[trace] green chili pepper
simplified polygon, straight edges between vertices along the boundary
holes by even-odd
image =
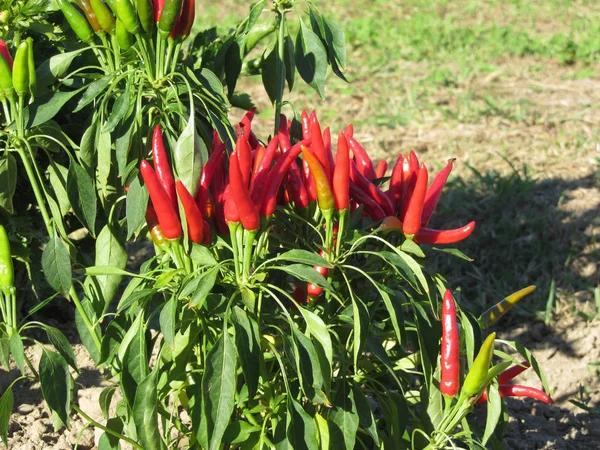
[[[35,64],[34,57],[33,45],[33,41],[30,36],[26,41],[28,45],[28,66],[29,82],[29,86],[30,94],[34,97],[37,90],[37,80]]]
[[[8,97],[12,97],[14,93],[12,78],[12,72],[10,67],[7,62],[4,58],[0,57],[0,89],[2,89],[3,94]]]
[[[12,287],[14,284],[14,270],[11,255],[10,246],[7,233],[4,227],[0,224],[0,289],[6,289]]]
[[[94,33],[86,18],[71,4],[69,0],[59,0],[59,5],[68,23],[80,40],[84,42],[92,42],[94,35]]]
[[[22,41],[17,50],[16,53],[13,66],[12,79],[14,88],[18,96],[25,96],[29,91],[29,46],[26,41]]]
[[[133,5],[130,0],[114,0],[115,10],[117,17],[123,24],[128,32],[135,35],[135,34],[139,33],[140,26],[135,9]]]
[[[148,35],[152,35],[155,26],[154,17],[154,11],[152,2],[149,0],[137,0],[136,4],[137,8],[137,12],[141,25],[143,29]]]
[[[115,26],[115,19],[111,11],[102,0],[90,0],[90,3],[95,13],[97,19],[102,29],[108,33],[113,33]]]
[[[463,387],[461,391],[461,397],[470,398],[479,394],[482,392],[486,381],[490,364],[493,356],[496,333],[494,332],[487,337],[483,343],[464,381]]]
[[[127,51],[133,44],[133,37],[127,30],[124,24],[118,19],[116,19],[116,27],[115,29],[117,42],[120,47],[123,51]]]
[[[183,0],[166,0],[158,25],[159,33],[164,37],[168,36],[172,31],[179,17],[181,11]]]

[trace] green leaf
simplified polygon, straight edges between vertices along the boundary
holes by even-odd
[[[159,430],[158,423],[158,409],[157,386],[158,364],[153,371],[140,383],[137,389],[133,406],[133,418],[137,432],[139,442],[144,450],[162,450],[166,448],[162,441]]]
[[[78,370],[75,356],[71,344],[60,330],[51,326],[44,324],[42,324],[49,340],[58,352],[73,369]]]
[[[248,389],[248,396],[251,400],[256,393],[259,381],[259,370],[262,356],[261,352],[259,330],[258,325],[254,319],[249,316],[244,310],[235,305],[232,311],[232,316],[235,332],[235,338],[236,350]]]
[[[119,438],[116,437],[106,432],[104,432],[100,438],[98,445],[98,450],[120,450]],[[120,417],[113,417],[108,419],[106,425],[107,428],[117,433],[121,434],[123,430],[123,423]]]
[[[64,296],[67,296],[71,285],[72,276],[71,269],[71,263],[69,253],[65,245],[56,233],[55,233],[48,243],[42,254],[42,269],[49,284],[54,290],[60,293]]]
[[[96,258],[95,262],[96,266],[105,266],[121,270],[125,269],[128,258],[128,254],[122,241],[114,228],[107,224],[100,232],[96,241]],[[119,288],[122,278],[122,274],[118,273],[113,275],[99,275],[96,279],[102,291],[103,298],[105,303],[104,312],[107,311],[111,301]]]
[[[324,87],[327,68],[327,54],[325,49],[318,36],[303,23],[302,19],[299,19],[300,25],[300,29],[297,36],[295,49],[296,65],[298,71],[303,80],[313,88],[319,95],[324,100]]]
[[[9,361],[10,355],[10,342],[7,334],[3,331],[1,331],[0,338],[0,361],[2,365],[6,370],[6,371],[10,371]]]
[[[73,111],[74,114],[93,101],[99,94],[105,93],[108,87],[114,79],[114,75],[115,74],[111,73],[93,82],[88,86],[78,103],[77,106]]]
[[[192,248],[190,253],[190,257],[194,263],[201,267],[208,266],[212,266],[217,264],[217,262],[210,250],[205,246],[193,243]]]
[[[107,122],[105,123],[102,131],[105,133],[109,133],[113,131],[120,122],[126,115],[130,107],[131,95],[130,83],[127,83],[125,90],[117,99],[114,103],[112,110]]]
[[[294,249],[283,253],[277,256],[274,260],[279,260],[295,262],[304,264],[308,265],[324,267],[329,268],[335,267],[331,264],[324,258],[317,254],[313,252],[301,249]]]
[[[92,179],[84,168],[71,159],[68,173],[67,184],[67,190],[70,202],[74,212],[77,217],[88,229],[92,235],[95,235],[95,228],[97,201],[95,186]]]
[[[426,293],[429,292],[429,286],[421,268],[417,262],[410,255],[398,250],[394,253],[385,251],[379,252],[380,255],[397,266],[409,279],[414,279],[415,276]]]
[[[224,442],[232,444],[247,443],[253,433],[261,432],[261,428],[258,426],[249,424],[249,423],[243,420],[237,420],[231,422],[228,426],[224,434],[223,441]]]
[[[105,419],[109,419],[110,409],[110,405],[114,394],[117,388],[113,386],[109,386],[102,390],[99,397],[99,402],[100,408],[105,418]]]
[[[355,367],[358,367],[358,361],[362,348],[365,344],[368,335],[369,317],[368,309],[362,300],[355,295],[352,297],[353,317],[353,327],[354,331],[353,348],[354,363]]]
[[[128,346],[125,360],[128,372],[138,385],[145,379],[148,373],[148,350],[146,340],[146,329],[144,326],[140,326],[136,334]]]
[[[314,421],[301,405],[288,394],[287,399],[288,406],[287,425],[287,438],[292,449],[297,450],[319,450],[316,438],[317,434],[317,428]]]
[[[59,53],[51,57],[43,62],[37,67],[36,71],[37,85],[38,91],[47,87],[54,83],[59,78],[63,77],[67,72],[73,60],[79,55],[88,49],[88,47],[85,48],[65,53]]]
[[[29,118],[27,128],[34,128],[47,122],[56,116],[56,115],[68,101],[80,92],[80,90],[74,90],[76,91],[64,92],[57,92],[44,95],[37,97],[35,102],[29,109]]]
[[[277,75],[278,55],[277,50],[277,46],[275,45],[266,50],[261,63],[261,76],[263,85],[270,99],[271,103],[275,103],[277,99],[282,97],[283,93],[284,83]],[[281,63],[283,66],[283,61]]]
[[[118,127],[114,138],[116,154],[116,159],[119,177],[124,177],[127,173],[127,166],[129,154],[132,148],[132,142],[137,130],[136,114],[130,114],[121,126]]]
[[[284,63],[286,71],[285,75],[288,86],[289,91],[292,91],[294,84],[295,74],[296,72],[294,46],[293,40],[290,35],[286,35],[285,39],[284,48]]]
[[[147,188],[141,185],[139,177],[134,178],[129,187],[129,191],[127,193],[126,208],[127,228],[127,241],[135,234],[139,232],[145,223],[145,215],[147,208],[149,196]]]
[[[327,43],[329,49],[342,68],[345,68],[346,64],[346,48],[344,32],[338,24],[332,20],[321,16],[325,30]]]
[[[202,169],[208,157],[208,153],[205,144],[198,136],[196,132],[194,116],[192,113],[186,126],[177,140],[173,154],[174,165],[177,176],[192,195],[196,192],[201,172]]]
[[[191,301],[191,305],[195,307],[201,307],[206,299],[208,295],[212,290],[216,282],[216,279],[219,272],[219,267],[215,265],[215,267],[205,272],[197,278],[197,287],[192,297]]]
[[[209,353],[207,357],[205,372],[202,380],[203,404],[203,419],[207,425],[209,440],[208,450],[216,450],[220,448],[222,439],[233,412],[235,404],[236,378],[236,354],[233,348],[226,327],[224,332]]]
[[[178,300],[176,296],[173,296],[163,307],[160,314],[159,319],[160,329],[163,334],[164,339],[167,344],[172,347],[174,346],[175,329],[176,325],[177,317],[177,312]]]
[[[326,420],[322,415],[317,412],[315,415],[315,420],[317,427],[318,431],[319,443],[319,448],[323,449],[327,449],[331,448],[330,445],[330,433],[328,424]]]
[[[390,436],[394,444],[392,448],[406,448],[402,443],[402,437],[404,434],[408,420],[409,414],[408,408],[405,400],[403,396],[395,392],[389,391],[385,392],[381,392],[377,397],[383,412],[388,436]]]
[[[488,395],[487,410],[485,431],[481,442],[482,446],[485,446],[487,442],[492,435],[500,419],[502,411],[502,402],[498,387],[495,383],[488,386]]]
[[[322,389],[324,383],[323,374],[318,354],[311,340],[295,328],[293,331],[293,342],[295,346],[295,354],[298,373],[302,389],[306,396],[311,402],[321,404],[330,404]]]
[[[13,199],[16,190],[17,176],[17,165],[14,157],[10,152],[5,152],[5,154],[0,157],[0,207],[10,214],[14,214]]]
[[[9,386],[0,398],[0,436],[2,440],[8,449],[8,431],[12,410],[14,403],[14,396],[12,390],[12,386]]]
[[[98,113],[96,112],[89,118],[89,125],[85,130],[82,136],[78,152],[76,153],[79,161],[90,174],[92,173],[92,167],[94,166],[96,159],[96,155],[98,123]]]
[[[97,364],[100,359],[100,349],[97,348],[95,342],[82,317],[77,307],[75,310],[75,324],[82,342],[90,354],[90,355]],[[88,316],[93,324],[96,320],[96,315],[89,299],[85,298],[82,301],[82,305]],[[94,330],[99,334],[99,328],[97,325]]]
[[[433,250],[450,254],[457,257],[470,262],[474,261],[474,259],[469,257],[459,250],[454,248],[442,248],[432,247]]]
[[[68,214],[71,207],[68,197],[66,186],[67,186],[68,169],[60,164],[55,163],[48,166],[49,180],[58,203],[61,214],[63,217]]]
[[[326,357],[330,365],[329,369],[331,370],[331,366],[333,361],[333,351],[331,338],[327,327],[321,318],[314,313],[300,306],[299,310],[303,317],[307,325],[307,331],[318,340],[321,344]]]
[[[370,405],[361,387],[357,383],[352,383],[352,391],[354,396],[354,400],[359,418],[359,424],[362,429],[368,432],[374,442],[376,447],[379,447],[379,437],[377,431],[377,425]]]
[[[99,133],[97,146],[96,150],[97,158],[96,177],[97,183],[100,187],[103,196],[105,199],[108,195],[107,189],[108,181],[112,164],[111,165],[112,158],[111,137],[110,133],[104,130]]]
[[[319,273],[313,267],[301,264],[294,264],[287,266],[273,266],[270,268],[283,271],[303,281],[316,284],[318,286],[322,287],[331,291],[333,288],[329,282]]]
[[[42,348],[42,354],[39,365],[39,379],[43,396],[49,408],[56,413],[65,426],[69,427],[69,415],[71,408],[73,381],[66,362],[58,353]]]
[[[18,333],[13,333],[9,340],[10,351],[14,359],[17,366],[23,375],[24,374],[25,368],[25,360],[24,347],[22,342],[21,337]]]
[[[341,449],[350,450],[354,449],[359,422],[359,417],[354,399],[354,392],[351,386],[344,377],[340,382],[333,407],[328,414],[328,421],[331,438],[330,450]]]

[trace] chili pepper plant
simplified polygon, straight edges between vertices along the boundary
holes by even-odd
[[[0,437],[7,443],[14,384],[27,377],[38,381],[57,428],[69,426],[73,413],[103,431],[98,448],[114,449],[124,442],[136,449],[405,448],[483,447],[501,441],[507,418],[503,396],[527,396],[549,403],[550,397],[539,389],[508,384],[529,366],[537,373],[547,393],[548,387],[533,355],[518,343],[502,341],[485,330],[533,288],[511,295],[478,318],[461,308],[449,288],[453,283],[431,269],[434,258],[467,257],[453,246],[476,232],[474,221],[451,231],[427,227],[455,161],[451,160],[429,183],[431,165],[420,163],[416,154],[399,155],[388,174],[386,161],[373,162],[350,126],[334,131],[319,122],[316,112],[299,111],[284,101],[284,87],[293,88],[296,73],[323,97],[326,68],[342,78],[346,59],[343,31],[311,3],[259,0],[237,27],[221,37],[215,30],[193,30],[195,0],[59,0],[60,13],[49,8],[34,12],[64,31],[58,35],[36,35],[26,27],[10,28],[0,43],[1,130],[0,183],[0,280],[0,362],[5,369],[15,364],[22,374],[0,397]],[[61,331],[36,318],[59,295],[73,303],[76,331],[108,384],[99,397],[104,420],[95,420],[76,401],[78,369],[72,346]],[[230,108],[247,104],[236,88],[239,76],[258,74],[274,106],[273,137],[257,136],[252,128],[257,110],[250,108],[239,121],[229,122]],[[46,282],[16,287],[15,270],[34,267],[40,257]],[[154,254],[136,268],[128,265],[128,243],[134,239],[154,248]],[[55,45],[57,53],[41,63],[32,38]],[[38,365],[26,356],[23,343],[43,349]],[[33,309],[22,306],[34,294],[40,297]],[[55,294],[43,299],[49,287]]]

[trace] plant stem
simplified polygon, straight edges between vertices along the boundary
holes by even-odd
[[[278,82],[277,97],[275,101],[275,121],[274,136],[276,136],[278,132],[283,96],[285,86],[286,70],[284,61],[285,49],[284,45],[285,39],[285,12],[280,10],[277,11],[280,21],[277,42],[277,51],[276,76],[277,82]]]
[[[249,278],[250,266],[251,266],[253,245],[257,233],[256,229],[251,231],[246,230],[244,240],[244,250],[242,271],[242,276],[245,282]]]
[[[132,445],[135,449],[144,450],[140,445],[131,439],[106,427],[93,419],[89,416],[82,410],[80,409],[78,405],[74,404],[73,409],[87,421],[95,427],[100,429],[109,434]]]

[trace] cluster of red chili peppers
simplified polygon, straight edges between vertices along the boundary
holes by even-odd
[[[282,115],[277,135],[264,146],[251,130],[255,111],[250,109],[238,124],[235,150],[226,158],[225,145],[215,131],[208,161],[203,168],[196,193],[190,193],[181,182],[175,182],[164,147],[159,126],[155,129],[152,146],[154,169],[144,160],[139,168],[148,188],[153,207],[148,210],[148,225],[154,238],[157,223],[165,238],[172,240],[180,238],[182,232],[177,198],[181,201],[191,242],[208,244],[211,240],[211,229],[222,235],[230,234],[235,253],[239,253],[241,280],[248,276],[252,247],[259,230],[269,222],[278,205],[293,204],[295,210],[305,217],[311,215],[325,226],[325,246],[318,252],[326,259],[336,260],[349,213],[362,206],[364,215],[376,221],[395,221],[407,238],[425,244],[445,244],[457,242],[469,236],[474,227],[474,222],[456,230],[433,230],[425,228],[435,208],[452,167],[452,160],[427,188],[427,170],[423,164],[419,165],[415,153],[399,157],[392,172],[389,189],[384,192],[379,186],[387,166],[383,161],[375,167],[365,150],[354,137],[352,124],[338,135],[336,154],[332,152],[331,132],[329,128],[322,129],[315,112],[301,114],[302,137],[293,144],[290,131],[292,122]],[[316,297],[322,293],[321,287],[309,283],[305,293],[297,289],[297,298]],[[327,277],[328,268],[314,267],[322,276]]]
[[[459,335],[457,325],[455,300],[450,290],[446,290],[442,302],[442,334],[440,364],[440,390],[443,395],[450,399],[455,397],[459,392],[468,399],[474,395],[480,395],[477,400],[477,404],[488,402],[487,388],[483,388],[481,382],[486,379],[493,351],[493,339],[486,339],[465,380],[462,390],[460,388],[460,352]],[[501,397],[527,397],[550,403],[551,399],[547,393],[533,387],[507,384],[514,378],[531,366],[527,361],[511,367],[498,375],[499,392]]]

